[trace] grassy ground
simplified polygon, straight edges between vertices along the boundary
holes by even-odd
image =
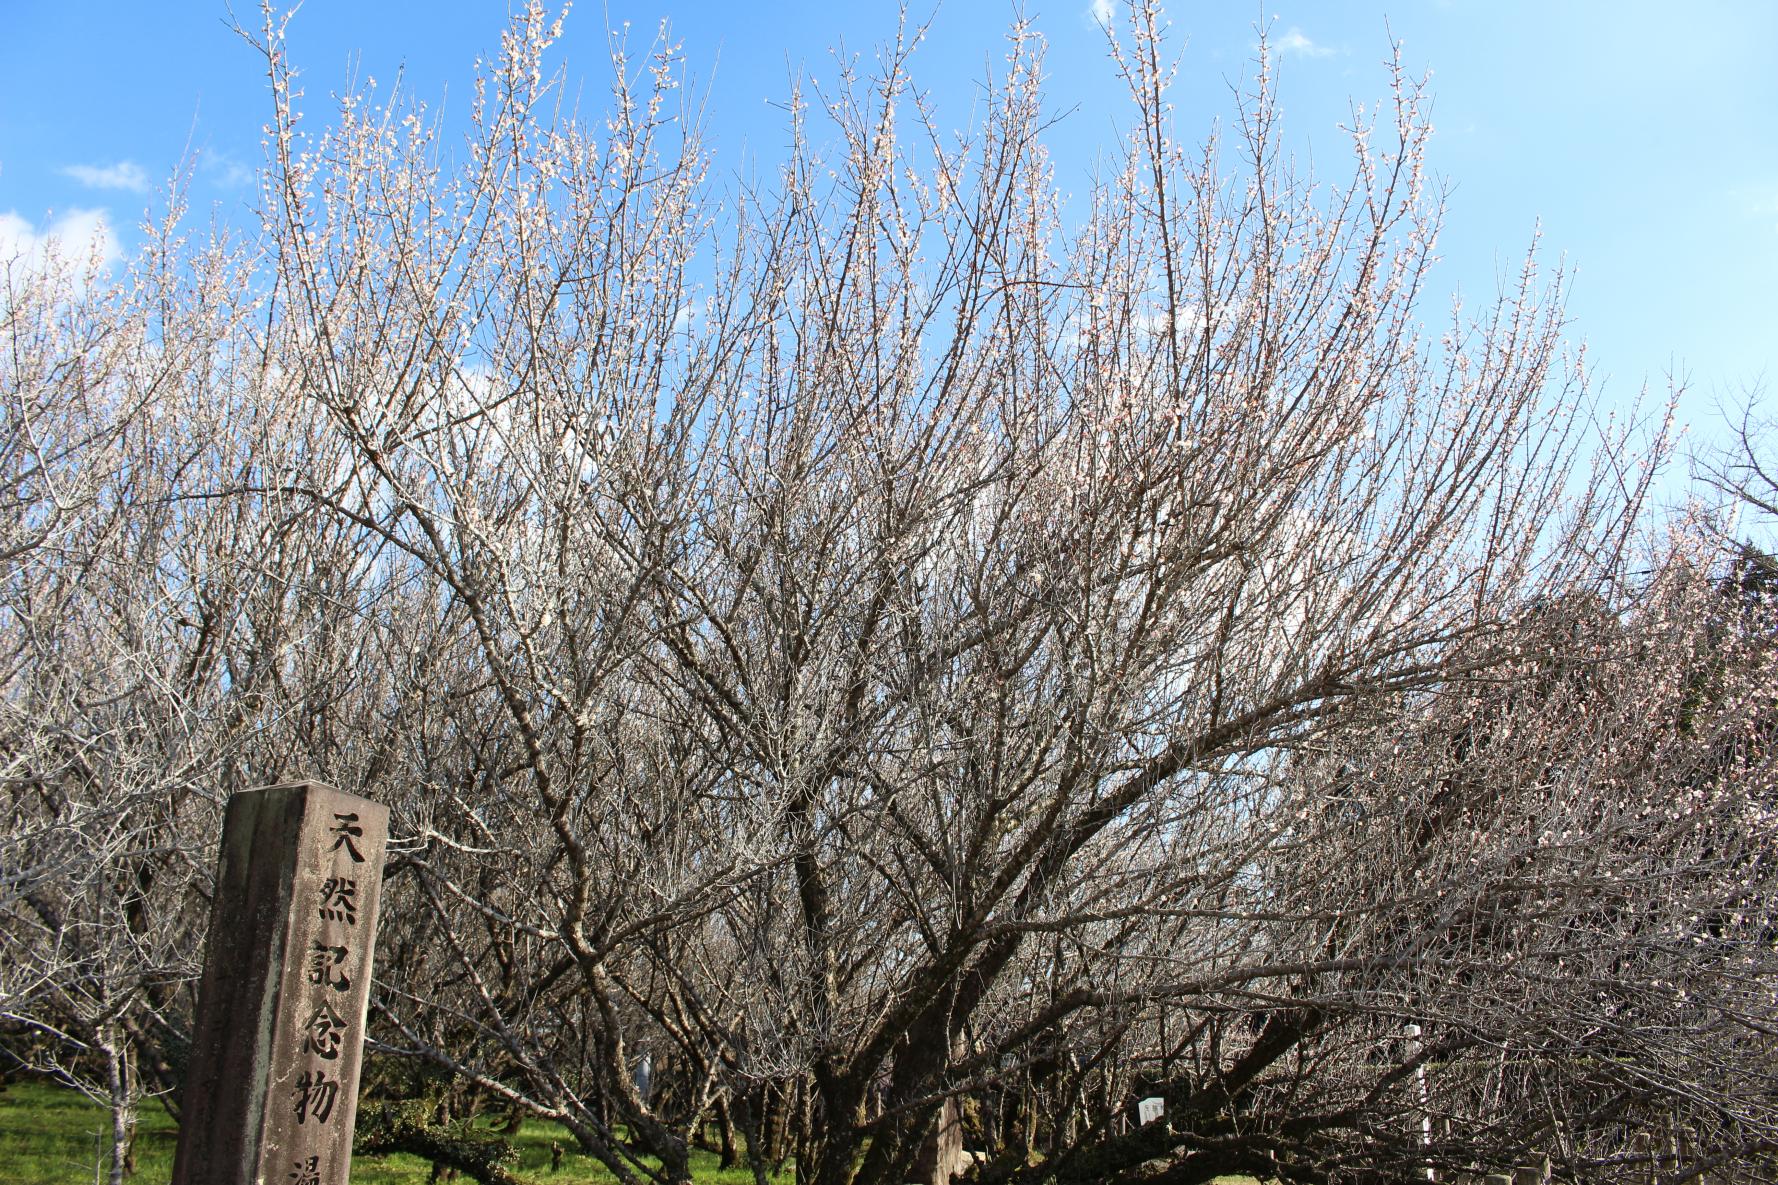
[[[39,1084],[16,1084],[0,1094],[0,1181],[8,1185],[85,1185],[104,1178],[103,1158],[108,1141],[109,1113],[72,1091]],[[576,1153],[572,1139],[558,1126],[529,1119],[513,1141],[522,1158],[513,1171],[524,1180],[542,1185],[609,1185],[615,1180],[597,1161]],[[136,1144],[137,1170],[131,1185],[165,1185],[170,1179],[176,1136],[174,1124],[159,1105],[151,1102],[143,1108]],[[432,1168],[428,1161],[402,1153],[383,1157],[354,1156],[351,1175],[353,1185],[426,1185]],[[745,1168],[718,1171],[715,1155],[694,1150],[693,1170],[696,1181],[720,1185],[750,1185],[752,1177]],[[567,1150],[560,1171],[551,1171],[551,1142],[558,1142]]]
[[[0,1092],[0,1182],[4,1185],[83,1185],[104,1180],[109,1114],[74,1091],[28,1082]],[[536,1185],[615,1185],[615,1179],[597,1161],[576,1152],[571,1137],[556,1125],[529,1119],[512,1142],[521,1154],[514,1174]],[[131,1185],[166,1185],[170,1180],[176,1137],[175,1125],[159,1105],[151,1102],[143,1108],[136,1144],[137,1170]],[[351,1174],[353,1185],[426,1185],[430,1178],[431,1162],[413,1156],[398,1154],[382,1157],[354,1156]],[[715,1155],[694,1149],[692,1163],[695,1181],[712,1185],[751,1185],[752,1175],[743,1167],[719,1171]],[[561,1170],[551,1171],[551,1142],[560,1143],[566,1151]],[[1224,1185],[1256,1185],[1248,1178],[1224,1178]],[[778,1180],[788,1185],[789,1172]]]

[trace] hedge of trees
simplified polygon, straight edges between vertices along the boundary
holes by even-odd
[[[347,97],[323,131],[306,132],[277,20],[257,32],[275,102],[257,233],[192,232],[175,204],[127,266],[0,259],[0,804],[0,1057],[57,1073],[111,1104],[120,1181],[135,1109],[151,1094],[175,1109],[222,804],[231,792],[304,774],[391,804],[394,819],[371,1037],[384,1082],[561,1122],[622,1181],[685,1181],[693,1143],[821,1185],[906,1181],[940,1119],[959,1118],[981,1182],[1200,1182],[1230,1171],[1311,1184],[1541,1165],[1570,1181],[1770,1180],[1776,1145],[1772,564],[1755,551],[1736,559],[1701,522],[1657,523],[1644,504],[1662,449],[1599,436],[1583,374],[1564,359],[1561,290],[1530,255],[1512,292],[1428,329],[1426,278],[1442,211],[1425,177],[1423,96],[1398,70],[1378,121],[1356,128],[1344,180],[1310,178],[1280,152],[1267,61],[1226,132],[1194,147],[1173,122],[1158,12],[1140,3],[1116,43],[1132,128],[1080,208],[1063,211],[1044,151],[1040,40],[1022,28],[974,128],[941,135],[910,82],[910,36],[790,115],[792,147],[768,182],[714,179],[670,49],[613,61],[607,111],[590,125],[562,108],[545,55],[556,29],[535,3],[517,16],[457,148],[418,102]],[[1134,1100],[1157,1095],[1165,1120],[1135,1124]]]

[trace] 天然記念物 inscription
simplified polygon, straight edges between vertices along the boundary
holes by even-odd
[[[299,782],[237,794],[228,806],[173,1182],[180,1185],[262,1182],[286,1185],[343,1185],[347,1182],[387,825],[386,808],[315,782]]]

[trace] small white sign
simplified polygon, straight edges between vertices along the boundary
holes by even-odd
[[[1140,1125],[1146,1125],[1161,1118],[1164,1112],[1164,1103],[1162,1097],[1149,1097],[1139,1101],[1138,1108]]]

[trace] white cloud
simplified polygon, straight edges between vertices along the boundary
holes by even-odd
[[[1308,57],[1324,57],[1333,55],[1337,50],[1314,41],[1295,26],[1291,26],[1285,34],[1272,42],[1275,49],[1281,54]]]
[[[227,153],[219,151],[200,153],[199,166],[204,176],[214,184],[228,188],[238,188],[251,184],[256,178],[255,170]]]
[[[60,171],[88,188],[119,189],[145,193],[150,186],[146,172],[132,161],[120,161],[113,164],[100,166],[80,164],[63,167]]]
[[[1192,338],[1205,326],[1206,320],[1203,306],[1190,302],[1183,302],[1176,306],[1173,322],[1174,330],[1182,344]],[[1167,319],[1161,307],[1137,313],[1133,319],[1136,328],[1156,338],[1164,340],[1167,332]]]
[[[40,230],[15,211],[0,212],[0,265],[19,262],[32,269],[42,268],[53,257],[80,268],[92,260],[102,267],[121,259],[121,252],[110,229],[107,212],[102,209],[70,209]]]
[[[1117,16],[1117,6],[1115,0],[1091,0],[1087,12],[1088,18],[1100,25],[1110,25]]]

